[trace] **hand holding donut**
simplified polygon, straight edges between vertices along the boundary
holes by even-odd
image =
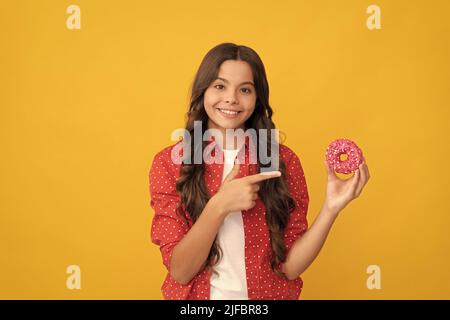
[[[328,175],[325,201],[324,206],[332,213],[337,215],[341,210],[345,208],[347,204],[359,196],[370,177],[368,168],[361,151],[352,141],[344,139],[339,139],[331,143],[327,149],[325,164]],[[346,180],[341,180],[334,172],[349,173],[354,172],[353,177]],[[343,154],[347,154],[347,159],[343,161],[340,157]]]

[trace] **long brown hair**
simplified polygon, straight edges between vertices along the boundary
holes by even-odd
[[[257,53],[249,47],[232,43],[222,43],[211,49],[202,60],[193,82],[189,110],[187,114],[186,128],[193,137],[194,127],[194,121],[201,121],[203,132],[207,129],[208,116],[205,110],[203,100],[205,91],[218,76],[220,65],[227,60],[239,60],[247,62],[251,66],[257,96],[255,108],[252,114],[244,124],[247,129],[254,128],[258,133],[260,129],[266,129],[267,137],[262,137],[267,143],[268,154],[271,154],[271,129],[275,129],[275,125],[272,120],[273,111],[269,104],[269,88],[263,63]],[[268,227],[272,251],[271,260],[272,270],[281,277],[285,276],[275,268],[280,262],[284,262],[287,256],[284,241],[284,232],[287,225],[290,212],[294,209],[295,203],[288,189],[285,164],[280,158],[279,168],[282,173],[281,179],[269,179],[262,182],[258,194],[259,198],[263,201],[266,211],[266,223]],[[196,164],[192,160],[187,163],[182,163],[180,176],[177,181],[176,190],[180,194],[181,202],[177,213],[184,218],[185,211],[189,215],[193,223],[198,219],[210,197],[204,178],[204,164]],[[215,239],[204,266],[212,266],[218,262],[222,255],[221,250]],[[205,148],[208,142],[206,141],[196,146],[191,138],[191,155],[195,154],[195,148]],[[258,155],[258,173],[262,165]],[[258,140],[255,145],[259,145]]]

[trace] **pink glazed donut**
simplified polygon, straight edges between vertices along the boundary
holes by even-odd
[[[353,172],[357,170],[359,166],[364,160],[361,149],[352,141],[347,139],[337,139],[331,143],[327,148],[326,155],[326,159],[328,163],[336,172],[341,173],[348,174]],[[341,160],[341,155],[346,154],[348,158],[345,160]]]

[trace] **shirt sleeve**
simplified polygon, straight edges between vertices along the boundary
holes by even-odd
[[[173,250],[176,245],[184,236],[188,231],[188,227],[183,219],[177,213],[177,207],[180,201],[180,197],[176,191],[176,181],[177,177],[173,169],[169,152],[161,152],[155,156],[149,173],[150,191],[150,204],[154,211],[154,215],[151,228],[151,238],[152,242],[160,247],[163,263],[169,271],[170,269],[170,262]]]
[[[291,212],[285,232],[285,238],[284,238],[287,251],[289,251],[295,241],[305,233],[308,227],[307,217],[307,213],[309,202],[309,196],[304,173],[298,156],[292,151],[292,156],[286,166],[288,185],[289,190],[295,202],[295,209]]]

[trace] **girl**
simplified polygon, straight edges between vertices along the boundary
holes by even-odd
[[[183,157],[183,163],[177,163],[173,158],[175,148],[180,146],[181,141],[162,150],[155,156],[150,173],[150,185],[151,205],[155,212],[152,223],[151,240],[160,247],[163,262],[168,271],[162,290],[165,299],[299,299],[303,284],[300,276],[316,258],[338,214],[351,201],[359,196],[369,178],[368,166],[363,162],[352,178],[344,181],[339,179],[325,161],[328,174],[325,200],[316,219],[309,229],[306,217],[309,199],[304,173],[298,156],[285,145],[279,144],[279,170],[269,173],[258,173],[264,166],[259,156],[256,163],[249,163],[249,151],[252,140],[246,137],[243,142],[226,135],[226,130],[276,129],[272,119],[273,112],[269,102],[269,89],[263,64],[257,53],[248,47],[225,42],[211,49],[204,58],[194,79],[186,128],[191,135],[199,122],[203,130],[214,129],[220,133],[219,138],[195,143],[192,138],[185,142],[193,152],[179,154]],[[212,145],[224,162],[194,163],[193,158],[196,151],[203,151]],[[260,139],[270,152],[273,142],[269,134],[257,137],[256,146]],[[234,161],[239,154],[244,161]]]

